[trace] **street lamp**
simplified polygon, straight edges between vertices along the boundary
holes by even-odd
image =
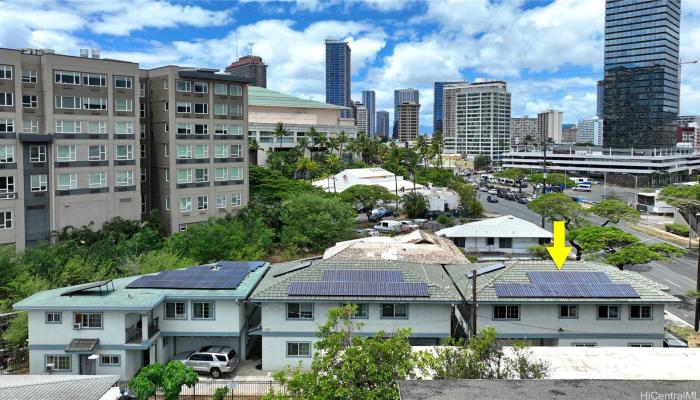
[[[621,175],[628,175],[633,177],[635,181],[634,196],[633,205],[634,203],[635,210],[637,206],[637,201],[638,201],[637,197],[638,181],[638,177],[635,175],[630,173],[622,172]]]

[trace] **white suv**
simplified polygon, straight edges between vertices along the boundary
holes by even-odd
[[[222,346],[205,346],[194,352],[181,353],[174,358],[179,360],[187,366],[191,367],[197,372],[210,374],[212,378],[216,379],[220,378],[222,373],[230,373],[237,367],[239,360],[238,356],[233,348]]]

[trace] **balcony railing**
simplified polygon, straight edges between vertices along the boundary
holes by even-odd
[[[126,338],[125,343],[128,344],[140,344],[142,341],[143,328],[133,325],[130,327],[126,328],[125,337]],[[148,338],[151,339],[155,334],[159,332],[159,328],[158,324],[150,323],[147,328]]]

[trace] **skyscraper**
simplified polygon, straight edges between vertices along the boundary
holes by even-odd
[[[537,126],[538,118],[531,118],[526,115],[522,117],[511,118],[510,123],[511,145],[517,145],[522,144],[526,141],[525,139],[529,137],[530,141],[537,140]]]
[[[596,117],[580,120],[578,124],[578,130],[576,138],[576,143],[589,143],[596,146],[602,145],[603,137],[603,121]]]
[[[678,94],[680,11],[680,0],[660,0],[651,2],[644,0],[606,0],[604,84],[604,146],[619,148],[650,148],[675,146],[675,125],[678,114]]]
[[[598,80],[596,86],[597,99],[596,106],[596,114],[599,119],[603,119],[604,109],[604,86],[605,82],[602,80]]]
[[[556,143],[562,143],[562,137],[563,112],[550,109],[538,114],[538,127],[537,131],[539,140],[546,138],[550,138]]]
[[[399,105],[405,102],[411,102],[416,104],[420,104],[419,97],[419,92],[415,89],[410,88],[408,89],[403,89],[395,90],[394,112],[393,135],[394,138],[398,138],[398,122],[400,117],[399,114]]]
[[[465,81],[454,81],[450,82],[434,82],[434,92],[433,115],[433,132],[443,130],[443,90],[444,86],[450,84],[462,83]]]
[[[358,134],[362,133],[368,135],[369,135],[367,128],[368,128],[368,111],[366,106],[361,102],[354,102],[355,116],[355,126],[356,124]]]
[[[389,137],[389,111],[377,111],[376,114],[377,123],[376,126],[376,136],[380,138],[380,136],[385,138]]]
[[[266,77],[267,65],[263,63],[262,58],[258,56],[250,55],[245,55],[247,56],[240,57],[238,61],[231,63],[225,70],[226,73],[233,76],[242,77],[251,79],[250,85],[266,88]]]
[[[347,42],[330,38],[325,40],[326,50],[326,103],[345,107],[349,107],[340,115],[344,118],[351,118],[351,51]]]
[[[420,104],[413,102],[402,102],[398,107],[399,112],[398,125],[398,140],[402,142],[408,142],[415,141],[419,133],[419,116]]]
[[[366,132],[369,137],[373,137],[376,135],[375,131],[376,123],[376,119],[375,115],[376,111],[375,92],[373,91],[362,91],[362,102],[366,108],[367,115],[366,122]]]

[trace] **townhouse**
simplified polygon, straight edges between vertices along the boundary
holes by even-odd
[[[195,350],[204,345],[224,345],[233,347],[242,360],[249,352],[248,339],[249,322],[258,326],[260,317],[258,309],[245,302],[269,267],[265,262],[225,262],[157,273],[54,289],[37,293],[15,304],[14,309],[28,311],[30,373],[119,375],[124,379],[129,379],[143,366],[153,362],[166,363],[177,354]]]

